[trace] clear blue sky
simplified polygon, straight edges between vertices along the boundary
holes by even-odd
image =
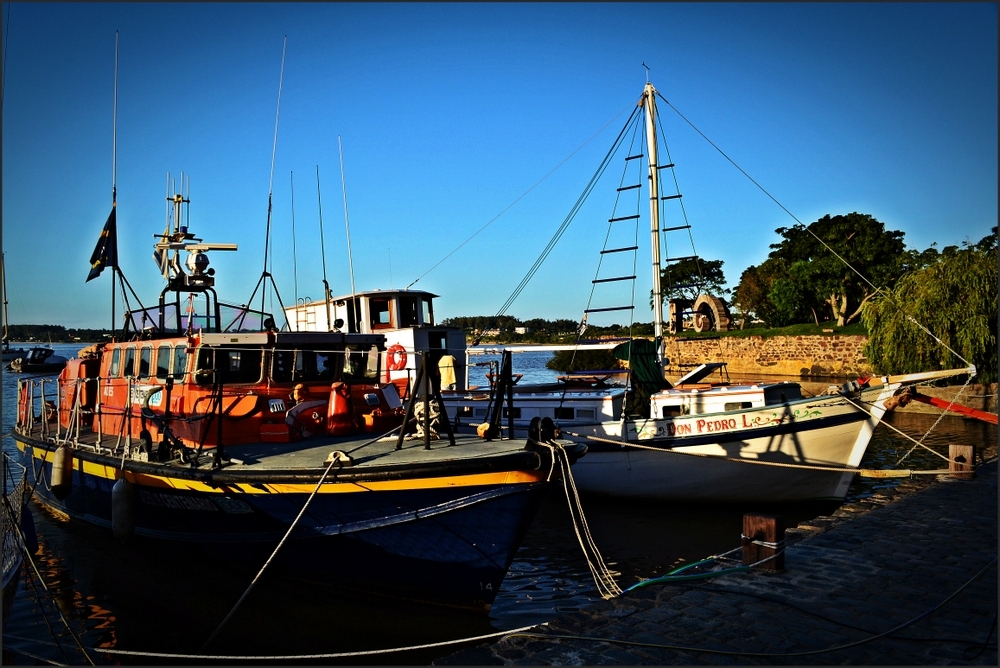
[[[110,271],[87,284],[88,260],[111,206],[115,30],[119,31],[117,177],[120,266],[148,307],[164,284],[151,258],[153,235],[163,231],[166,173],[191,175],[191,229],[207,241],[239,243],[239,253],[214,253],[220,297],[245,303],[261,275],[282,40],[287,43],[273,189],[273,272],[286,305],[294,301],[290,172],[294,173],[298,297],[322,297],[315,169],[320,166],[328,275],[334,294],[350,293],[337,137],[342,136],[356,288],[416,287],[438,293],[438,318],[496,313],[575,203],[641,92],[646,74],[665,97],[802,221],[855,211],[871,214],[917,249],[981,240],[997,222],[997,7],[996,3],[608,4],[36,3],[3,4],[5,68],[3,107],[3,235],[12,323],[110,326]],[[795,223],[663,104],[663,121],[699,255],[722,260],[731,287],[746,267],[765,260],[777,228]],[[581,318],[606,230],[606,211],[583,211],[508,314],[523,318]],[[435,270],[427,271],[583,145],[573,157]]]

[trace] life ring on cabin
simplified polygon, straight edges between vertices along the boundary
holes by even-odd
[[[407,361],[407,354],[404,348],[398,344],[394,344],[387,349],[387,369],[393,371],[405,369]]]

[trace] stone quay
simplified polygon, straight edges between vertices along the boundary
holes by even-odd
[[[997,575],[997,444],[985,444],[974,477],[915,476],[886,491],[786,531],[783,571],[774,572],[758,569],[688,583],[651,584],[491,643],[470,647],[432,662],[438,665],[997,665],[998,580]]]

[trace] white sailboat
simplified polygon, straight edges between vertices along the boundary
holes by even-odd
[[[672,385],[664,382],[659,389],[646,384],[648,401],[641,395],[616,418],[563,428],[562,437],[587,442],[590,454],[573,470],[578,488],[584,491],[631,497],[710,502],[828,500],[843,499],[890,399],[908,384],[967,374],[975,375],[975,367],[853,381],[818,397],[804,397],[797,382],[766,382],[744,385],[705,381],[714,372],[725,367],[721,362],[700,366]],[[633,347],[630,364],[634,372],[645,355],[659,379],[664,379],[663,330],[660,247],[660,210],[662,201],[679,196],[662,196],[659,187],[659,170],[673,165],[659,165],[657,151],[655,88],[647,81],[640,104],[645,114],[652,249],[655,346]],[[641,381],[633,383],[633,389],[640,389]]]

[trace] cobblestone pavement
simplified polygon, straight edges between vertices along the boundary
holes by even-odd
[[[903,482],[890,491],[862,502],[844,505],[833,514],[786,531],[785,571],[778,573],[755,571],[681,584],[647,586],[531,629],[534,634],[577,638],[542,638],[524,635],[511,636],[438,659],[433,665],[733,665],[997,665],[997,470],[995,446],[986,455],[993,460],[979,469],[974,480],[923,475]]]

